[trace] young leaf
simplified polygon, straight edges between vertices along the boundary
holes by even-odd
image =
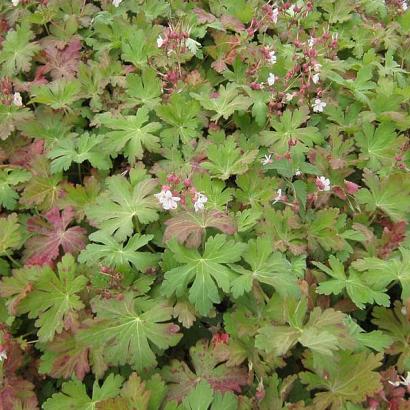
[[[224,84],[220,86],[218,91],[215,96],[209,96],[207,92],[199,94],[195,93],[190,94],[193,98],[199,101],[203,108],[217,113],[211,117],[211,121],[217,121],[222,117],[227,120],[235,111],[246,111],[252,103],[252,100],[246,96],[240,95],[238,87],[233,83],[229,83],[225,88]]]
[[[59,256],[60,246],[67,253],[77,254],[85,245],[85,238],[86,230],[78,226],[67,228],[74,218],[74,209],[68,208],[60,212],[58,208],[53,208],[43,216],[35,216],[29,219],[27,225],[28,231],[35,234],[25,244],[26,248],[24,254],[26,259],[26,263],[30,265],[40,265],[49,264]]]
[[[156,365],[156,357],[152,349],[151,344],[160,349],[166,349],[171,346],[175,346],[181,338],[181,334],[177,333],[179,327],[169,322],[172,316],[172,307],[159,301],[142,298],[134,298],[133,294],[129,292],[124,295],[122,300],[111,299],[107,300],[99,298],[93,300],[92,307],[97,316],[94,323],[91,327],[78,333],[79,340],[93,347],[104,346],[104,355],[108,363],[115,365],[131,365],[133,369],[139,371]]]
[[[102,114],[98,116],[98,121],[107,128],[113,130],[103,135],[105,139],[104,145],[104,149],[114,157],[119,153],[123,153],[132,165],[138,159],[142,159],[143,155],[143,147],[151,152],[158,152],[160,146],[159,141],[159,137],[154,134],[161,128],[161,124],[157,122],[149,122],[149,110],[145,107],[141,107],[137,112],[135,116],[121,116],[115,117],[109,113]]]
[[[389,296],[386,293],[386,288],[375,285],[371,286],[362,279],[360,275],[353,270],[349,270],[349,277],[346,276],[344,266],[337,258],[332,255],[329,258],[329,262],[330,268],[319,262],[313,262],[313,264],[332,278],[331,280],[323,281],[320,282],[316,290],[320,294],[328,295],[333,294],[338,295],[345,289],[352,302],[360,309],[364,309],[366,303],[376,303],[385,306],[389,306],[390,302]]]
[[[271,146],[275,152],[284,153],[288,150],[290,140],[296,140],[301,142],[306,146],[310,147],[314,144],[320,144],[323,140],[323,138],[316,127],[308,126],[301,126],[306,122],[309,117],[306,110],[299,109],[294,111],[286,110],[279,120],[272,118],[271,125],[274,131],[262,131],[260,135],[261,144],[265,146]]]
[[[189,300],[193,303],[200,314],[207,315],[214,303],[220,303],[219,287],[224,293],[229,293],[231,284],[232,271],[226,264],[238,261],[247,245],[231,241],[227,241],[225,235],[219,234],[209,238],[206,243],[203,256],[196,250],[186,248],[179,244],[174,240],[168,242],[168,246],[175,258],[181,265],[166,272],[164,277],[165,279],[162,285],[162,290],[166,296],[170,296],[175,293],[178,297],[189,291]],[[188,291],[188,287],[192,283]]]
[[[19,198],[18,194],[12,187],[29,180],[31,178],[31,174],[27,171],[22,169],[17,169],[8,168],[4,169],[0,169],[0,205],[10,210],[14,209],[17,203],[18,198]]]
[[[379,178],[369,172],[365,172],[364,179],[368,188],[363,188],[355,195],[360,204],[365,204],[368,211],[373,212],[380,208],[383,211],[395,221],[406,220],[410,212],[409,204],[410,196],[410,179],[405,174],[391,174],[386,177]]]
[[[313,402],[316,410],[326,410],[331,406],[332,409],[340,409],[345,408],[346,403],[350,402],[355,403],[360,403],[365,400],[368,395],[370,397],[382,387],[380,380],[380,374],[375,371],[381,364],[382,354],[354,353],[346,351],[338,353],[337,362],[337,366],[329,366],[325,373],[321,372],[314,373],[310,372],[303,372],[299,374],[301,381],[306,384],[308,390],[318,389],[326,391],[316,393]]]
[[[100,136],[92,135],[85,133],[77,138],[69,138],[67,137],[58,141],[57,143],[49,153],[47,157],[52,159],[51,167],[51,171],[53,174],[68,170],[73,162],[80,164],[88,160],[93,167],[103,170],[108,170],[112,165],[108,155],[102,152],[100,147],[103,142],[103,138]]]
[[[134,230],[134,218],[141,223],[147,224],[158,219],[158,204],[156,199],[153,195],[157,185],[155,180],[148,178],[143,179],[132,185],[124,176],[117,175],[106,179],[107,191],[98,197],[96,203],[86,208],[86,215],[90,221],[120,241],[124,241],[127,237],[131,236]]]
[[[30,70],[31,66],[31,59],[40,49],[38,44],[30,41],[34,36],[32,31],[30,31],[28,26],[24,24],[21,26],[16,27],[16,30],[9,30],[5,40],[2,44],[2,49],[0,52],[0,61],[2,72],[5,76],[11,76],[20,73],[21,71],[26,72]]]
[[[131,237],[125,246],[114,239],[106,232],[102,231],[96,231],[89,236],[90,241],[98,242],[87,245],[86,249],[81,252],[78,259],[82,263],[86,263],[91,266],[100,264],[112,267],[119,268],[125,266],[129,268],[131,264],[140,271],[143,271],[150,266],[155,265],[158,259],[157,255],[149,252],[137,252],[137,250],[146,245],[153,237],[152,235],[141,235],[137,234]]]
[[[160,103],[161,89],[161,83],[154,69],[148,68],[142,72],[141,76],[136,74],[130,74],[126,76],[127,86],[126,92],[131,101],[143,106],[145,106],[151,109],[155,108]]]
[[[273,252],[272,247],[272,242],[269,237],[264,236],[248,242],[248,248],[243,255],[243,258],[250,267],[250,270],[238,265],[230,265],[231,269],[241,275],[232,281],[232,295],[237,298],[246,292],[250,292],[255,281],[272,286],[281,296],[292,296],[297,297],[300,292],[298,285],[297,277],[293,271],[292,266],[283,255],[278,252]]]
[[[17,214],[13,213],[7,216],[7,218],[0,218],[0,257],[15,249],[17,249],[21,246],[22,242],[22,232],[20,224],[18,223]]]
[[[61,393],[56,393],[44,403],[43,408],[45,410],[53,410],[57,409],[66,410],[88,410],[96,408],[105,400],[118,396],[123,380],[122,376],[111,373],[104,381],[102,385],[100,386],[97,379],[93,385],[92,397],[90,398],[87,393],[86,385],[77,380],[66,382],[62,385]]]
[[[244,173],[248,170],[248,166],[254,161],[258,152],[257,150],[252,150],[245,153],[238,149],[233,139],[227,139],[223,145],[211,144],[208,146],[207,153],[208,161],[202,162],[202,167],[209,170],[212,176],[225,180],[229,178],[232,175],[239,175]]]
[[[84,289],[87,282],[87,278],[81,275],[76,275],[77,266],[72,255],[66,254],[57,266],[58,272],[56,275],[49,267],[44,267],[34,285],[34,289],[18,305],[18,313],[28,313],[29,318],[38,318],[34,324],[39,327],[38,334],[39,341],[44,342],[52,340],[56,333],[61,333],[63,328],[68,329],[72,327],[76,320],[76,312],[85,306],[77,294]]]

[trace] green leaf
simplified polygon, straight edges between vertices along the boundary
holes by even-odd
[[[254,160],[258,154],[258,150],[251,150],[243,153],[237,146],[235,142],[232,138],[228,138],[222,145],[216,144],[210,144],[207,149],[207,153],[208,161],[202,162],[202,167],[209,170],[212,176],[224,180],[228,179],[231,175],[240,175],[246,172],[249,166]]]
[[[126,76],[127,86],[126,92],[129,97],[129,100],[143,106],[145,106],[150,109],[154,108],[160,103],[161,89],[161,82],[154,69],[147,68],[139,75],[132,73]]]
[[[188,395],[183,401],[183,404],[186,410],[207,410],[213,400],[213,392],[211,386],[205,381],[200,381],[192,391]]]
[[[186,248],[179,244],[174,240],[168,242],[168,246],[180,266],[172,269],[166,272],[162,286],[163,293],[167,296],[174,294],[180,296],[187,292],[189,295],[189,300],[193,303],[200,314],[207,315],[214,303],[218,303],[221,301],[218,289],[229,294],[233,272],[226,264],[238,261],[247,245],[227,240],[225,235],[220,234],[209,238],[205,244],[205,248],[203,256],[196,250]],[[188,285],[192,284],[188,292]]]
[[[328,295],[332,294],[339,295],[344,289],[352,301],[360,309],[364,309],[366,303],[376,303],[385,306],[389,306],[390,302],[389,296],[385,292],[388,290],[383,286],[379,286],[375,285],[371,286],[362,279],[355,270],[350,270],[349,277],[346,276],[344,266],[337,258],[332,255],[329,258],[329,262],[330,268],[319,262],[313,262],[313,264],[332,278],[331,280],[321,281],[316,289],[317,293]]]
[[[77,80],[70,80],[60,79],[52,82],[46,85],[37,86],[33,86],[31,90],[33,97],[30,101],[30,103],[38,103],[47,105],[54,109],[64,109],[68,111],[72,109],[72,104],[80,98],[79,94],[81,89],[81,83]]]
[[[155,180],[148,178],[143,179],[132,185],[124,176],[117,175],[106,179],[107,191],[98,197],[96,203],[86,208],[86,214],[90,221],[94,223],[109,234],[113,234],[114,238],[120,241],[124,241],[128,237],[132,235],[134,229],[133,226],[134,219],[139,221],[140,223],[147,224],[158,219],[158,204],[156,199],[153,195],[157,185]]]
[[[156,365],[156,356],[152,350],[154,345],[157,349],[166,349],[171,346],[176,346],[182,335],[174,331],[179,327],[168,322],[172,317],[172,307],[158,300],[151,300],[140,297],[135,298],[131,292],[124,294],[123,300],[97,298],[93,300],[92,307],[97,316],[95,321],[89,329],[81,331],[78,335],[80,341],[94,347],[104,346],[104,355],[108,363],[115,365],[130,365],[134,369],[139,371]]]
[[[77,315],[76,312],[82,309],[84,305],[78,295],[85,287],[88,281],[86,277],[76,274],[77,266],[72,255],[66,253],[61,262],[57,264],[57,274],[52,271],[50,267],[44,267],[38,279],[34,284],[34,289],[21,302],[18,306],[18,314],[27,313],[29,318],[37,318],[35,324],[39,329],[37,334],[40,341],[44,342],[52,340],[56,333],[61,333],[64,328],[69,329],[74,323]]]
[[[32,57],[40,50],[40,46],[37,43],[29,41],[34,37],[33,33],[26,24],[16,27],[16,30],[9,30],[5,40],[2,44],[2,49],[0,52],[0,61],[2,73],[6,76],[12,76],[22,72],[26,72],[30,70]]]
[[[57,409],[66,410],[89,410],[98,408],[98,403],[100,403],[107,399],[114,398],[119,394],[123,379],[120,375],[114,375],[112,372],[104,381],[101,387],[96,379],[93,385],[92,398],[88,397],[86,386],[79,381],[75,380],[63,383],[62,388],[62,392],[53,394],[43,405],[43,410],[53,410]]]
[[[198,136],[199,132],[200,123],[198,119],[198,115],[201,110],[199,103],[180,94],[174,94],[171,95],[168,104],[158,106],[156,110],[157,116],[167,123],[169,127],[164,129],[161,133],[161,137],[170,142],[167,145],[175,144],[177,142],[175,138],[178,136],[182,143],[186,144]]]
[[[307,390],[320,390],[315,395],[313,400],[314,408],[318,410],[326,410],[331,406],[332,409],[344,409],[347,402],[360,403],[365,400],[367,396],[371,396],[382,387],[380,380],[380,374],[374,370],[380,367],[383,354],[369,354],[365,352],[355,354],[351,352],[345,351],[338,354],[336,366],[329,366],[324,373],[319,371],[317,373],[307,372],[298,373],[302,382],[307,385]]]
[[[97,169],[106,170],[110,168],[112,164],[108,156],[101,151],[101,145],[104,139],[100,136],[92,135],[85,133],[77,138],[69,138],[67,137],[58,141],[57,143],[49,153],[47,157],[52,159],[51,170],[53,174],[63,171],[67,171],[73,162],[80,164],[85,161],[89,161],[91,165]]]
[[[391,282],[400,282],[402,289],[401,297],[405,303],[410,297],[410,250],[402,247],[400,249],[400,255],[394,258],[388,260],[384,260],[373,257],[368,257],[354,261],[353,266],[358,270],[362,272],[366,272],[364,275],[366,280],[373,285],[377,287],[385,287],[389,286]]]
[[[89,236],[90,241],[98,242],[87,245],[86,249],[81,252],[78,260],[82,263],[86,263],[91,266],[97,264],[101,264],[116,268],[133,266],[140,271],[144,271],[150,266],[155,265],[158,259],[158,255],[148,252],[137,252],[137,250],[146,245],[153,237],[153,235],[141,235],[137,234],[131,237],[125,246],[116,240],[109,234],[103,231],[96,231]]]
[[[288,150],[290,140],[296,140],[302,143],[306,146],[310,147],[314,144],[320,144],[323,140],[323,138],[316,127],[308,126],[302,126],[309,118],[307,110],[300,109],[295,111],[286,110],[280,118],[281,119],[272,118],[271,125],[274,131],[262,131],[260,135],[260,140],[262,145],[271,147],[276,152],[283,154]]]
[[[379,209],[383,211],[395,221],[406,220],[410,213],[410,209],[408,205],[410,200],[410,180],[406,174],[390,174],[389,176],[379,178],[375,175],[365,171],[364,179],[368,188],[363,188],[355,195],[360,204],[365,204],[368,211],[373,212]]]
[[[232,281],[232,295],[237,298],[246,292],[250,292],[255,281],[272,286],[281,296],[292,296],[296,297],[300,294],[298,283],[298,279],[292,269],[292,265],[288,261],[285,256],[278,252],[273,252],[271,238],[266,237],[259,237],[255,240],[248,241],[248,248],[243,255],[243,259],[247,262],[251,269],[246,269],[238,265],[229,265],[233,270],[241,275]]]
[[[14,168],[4,168],[0,170],[0,205],[10,210],[14,209],[17,203],[19,196],[15,189],[11,187],[27,181],[31,178],[31,174],[27,171],[22,169]]]
[[[216,112],[216,114],[211,117],[211,121],[217,121],[222,117],[227,120],[235,111],[246,111],[252,103],[252,100],[248,97],[239,94],[239,89],[234,83],[228,83],[228,86],[221,85],[216,96],[210,96],[206,91],[200,94],[194,93],[190,94],[192,97],[200,102],[201,106],[207,110]]]
[[[18,249],[22,244],[22,240],[23,238],[21,226],[18,222],[17,213],[12,213],[6,217],[0,218],[0,256],[7,255],[11,250]]]
[[[137,67],[145,67],[147,64],[147,59],[157,51],[154,47],[152,43],[150,38],[147,38],[147,32],[140,30],[136,30],[130,26],[129,27],[125,34],[126,34],[122,39],[121,47],[122,51],[121,58],[125,61],[130,62]]]
[[[104,149],[114,157],[119,153],[123,153],[128,158],[129,162],[133,164],[138,159],[142,159],[144,151],[143,148],[151,152],[158,152],[160,148],[159,137],[154,134],[161,128],[161,124],[157,122],[149,122],[149,110],[145,107],[141,107],[137,112],[135,116],[130,115],[126,116],[119,115],[115,117],[110,113],[101,114],[97,116],[97,121],[107,128],[113,130],[105,134]]]
[[[7,139],[16,129],[23,130],[26,123],[33,118],[33,113],[29,109],[15,106],[16,105],[4,105],[0,103],[0,139],[3,140]]]

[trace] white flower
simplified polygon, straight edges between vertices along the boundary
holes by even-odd
[[[112,0],[112,5],[113,3],[114,7],[119,7],[120,3],[121,5],[122,0]]]
[[[308,45],[311,49],[313,47],[316,41],[316,39],[312,37],[310,37],[308,41]]]
[[[402,306],[401,310],[401,314],[404,316],[408,315],[407,314],[407,308],[406,306]]]
[[[312,77],[312,80],[314,84],[317,84],[320,80],[320,75],[319,73],[315,73]]]
[[[198,42],[190,38],[187,38],[185,42],[186,47],[187,47],[192,54],[196,54],[197,50],[201,47],[201,44]]]
[[[22,100],[21,94],[19,92],[15,92],[13,95],[13,104],[17,106],[21,106],[23,105]]]
[[[271,18],[272,22],[276,24],[278,20],[279,11],[278,8],[276,8],[272,10],[272,13]]]
[[[339,36],[339,33],[337,32],[332,34],[332,39],[333,41],[337,41]]]
[[[319,72],[321,67],[323,66],[319,63],[316,63],[313,67],[313,68],[315,72]]]
[[[267,155],[267,153],[262,160],[262,165],[267,165],[272,163],[272,154]]]
[[[410,385],[410,372],[407,372],[407,373],[406,377],[402,376],[400,376],[399,380],[395,382],[389,381],[390,384],[396,387],[400,386],[398,385],[404,385],[402,386],[409,387]]]
[[[271,51],[269,52],[269,56],[268,60],[270,64],[274,65],[277,61],[277,59],[275,51]]]
[[[161,35],[159,35],[156,41],[157,43],[157,47],[160,48],[161,48],[164,42],[164,40]]]
[[[204,209],[204,205],[208,200],[207,196],[199,192],[196,192],[194,199],[195,200],[194,205],[195,212],[197,212]]]
[[[20,0],[11,0],[13,6],[16,7],[17,7],[20,2]]]
[[[330,191],[330,185],[331,187],[330,181],[329,179],[323,176],[319,177],[317,177],[315,182],[317,187],[319,191]]]
[[[269,86],[273,86],[275,83],[276,78],[274,74],[273,73],[269,73],[269,75],[267,81]]]
[[[295,174],[295,176],[299,176],[303,173],[299,170],[301,169],[296,169]]]
[[[405,11],[408,9],[408,6],[406,1],[404,0],[402,2],[402,10]]]
[[[7,354],[6,350],[2,350],[0,353],[0,362],[1,362],[6,359],[7,359]]]
[[[315,112],[323,112],[323,111],[327,104],[320,99],[318,98],[316,99],[315,100],[313,105],[312,105],[314,113]]]
[[[160,193],[158,193],[154,195],[165,210],[176,209],[179,201],[181,200],[181,198],[173,196],[171,191],[169,189],[165,189],[163,188]]]
[[[295,94],[293,93],[286,93],[286,96],[285,97],[287,102],[289,102],[294,98]]]
[[[277,203],[279,201],[281,201],[282,197],[282,191],[283,190],[279,189],[276,191],[276,195],[273,202],[272,203],[273,205]]]

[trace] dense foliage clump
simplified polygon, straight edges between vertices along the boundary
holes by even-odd
[[[408,409],[410,388],[410,176],[409,132],[410,126],[410,14],[405,0],[317,0],[313,1],[209,0],[1,0],[0,9],[0,410],[252,410],[309,409],[313,410]]]

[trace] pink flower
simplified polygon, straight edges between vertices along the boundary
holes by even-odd
[[[319,191],[330,191],[331,187],[331,184],[329,179],[323,176],[319,177],[317,177],[315,183]]]
[[[208,200],[207,196],[197,191],[194,197],[194,206],[195,212],[197,212],[204,209],[204,206],[205,204]]]
[[[359,185],[355,183],[350,181],[344,180],[344,181],[346,192],[352,195],[356,193],[360,187]]]
[[[178,203],[181,199],[180,197],[174,196],[167,186],[164,186],[162,190],[158,193],[154,195],[165,210],[172,210],[177,208],[178,204]]]

